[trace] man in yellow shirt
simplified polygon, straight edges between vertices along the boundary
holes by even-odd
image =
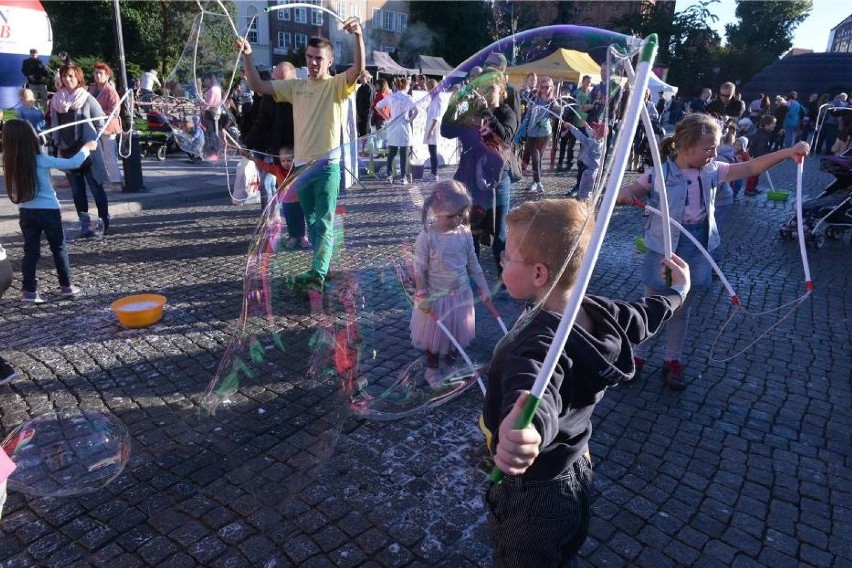
[[[314,254],[310,270],[297,276],[296,285],[322,292],[330,262],[332,250],[332,227],[340,183],[340,137],[347,98],[354,92],[358,76],[364,71],[364,45],[360,23],[356,18],[348,18],[342,28],[355,37],[353,65],[342,74],[333,76],[328,72],[334,60],[332,46],[326,38],[314,37],[309,40],[306,52],[308,79],[301,79],[262,81],[253,62],[251,45],[246,40],[237,40],[243,54],[246,76],[250,87],[256,93],[272,95],[276,102],[289,102],[293,105],[294,127],[294,163],[297,168],[314,162],[305,179],[298,185],[299,199],[303,209]]]

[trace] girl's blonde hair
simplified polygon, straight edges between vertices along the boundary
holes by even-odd
[[[19,92],[19,98],[25,101],[30,102],[34,102],[36,99],[34,94],[32,90],[28,88],[22,88]]]
[[[702,113],[694,113],[685,117],[677,124],[673,135],[665,138],[661,141],[659,146],[662,159],[676,158],[679,151],[692,148],[699,144],[702,137],[708,134],[721,135],[721,128],[718,120],[709,115]]]
[[[38,137],[33,127],[28,121],[20,119],[12,119],[4,123],[2,134],[4,175],[7,195],[12,202],[16,204],[32,200],[36,193],[36,159],[40,152]]]
[[[454,212],[470,208],[472,203],[470,196],[463,184],[454,180],[437,182],[433,187],[431,193],[424,202],[422,213],[422,222],[425,228],[428,224],[429,211],[433,209]],[[465,223],[467,220],[467,215],[465,215]]]

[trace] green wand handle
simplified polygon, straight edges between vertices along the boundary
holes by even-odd
[[[523,429],[530,425],[541,402],[541,399],[530,394],[527,399],[521,412],[514,425],[514,429]],[[494,466],[489,476],[490,482],[498,484],[502,481],[504,474],[500,469]]]

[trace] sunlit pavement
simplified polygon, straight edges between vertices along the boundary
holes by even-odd
[[[222,173],[169,160],[162,166],[183,174],[170,204],[163,190],[132,197],[141,205],[117,212],[112,236],[70,245],[74,282],[84,290],[82,297],[35,306],[19,304],[21,239],[12,233],[2,240],[19,274],[2,302],[0,349],[23,376],[0,389],[3,432],[52,409],[78,406],[111,412],[126,424],[134,442],[125,473],[99,492],[77,497],[37,498],[10,491],[3,513],[0,559],[4,568],[31,566],[482,566],[491,560],[482,499],[489,464],[476,424],[481,398],[476,386],[445,406],[397,421],[375,422],[346,414],[335,379],[307,373],[316,329],[304,326],[307,310],[279,315],[288,348],[273,373],[242,382],[240,390],[212,417],[201,411],[200,401],[229,342],[242,307],[246,253],[258,219],[257,207],[230,206]],[[735,208],[726,235],[723,269],[750,314],[783,308],[761,317],[735,312],[718,282],[694,307],[685,358],[688,388],[681,394],[664,389],[659,341],[642,375],[631,385],[609,390],[596,412],[591,448],[596,473],[591,534],[581,554],[592,566],[842,566],[850,563],[850,421],[849,238],[808,251],[816,292],[793,313],[788,305],[805,292],[797,243],[779,239],[778,227],[793,214],[793,202],[770,202],[763,197],[743,198]],[[393,265],[399,250],[382,244],[398,237],[401,215],[418,215],[402,188],[370,180],[346,193],[346,251],[340,267],[356,275],[367,296],[386,285],[372,268]],[[641,233],[641,211],[622,207],[616,213],[589,291],[617,298],[638,299],[641,287],[634,237]],[[112,299],[142,291],[160,292],[170,299],[162,322],[146,330],[123,330],[108,307]],[[397,368],[408,362],[393,347],[407,341],[407,322],[398,315],[381,321],[370,341]],[[482,361],[501,332],[482,308],[474,358]],[[806,164],[806,191],[814,196],[831,181],[811,158]],[[547,197],[561,196],[573,183],[573,172],[543,179]],[[794,190],[794,165],[787,162],[772,171],[776,186]],[[512,321],[521,307],[503,294],[494,301],[506,321]],[[43,291],[57,286],[48,255],[38,266]],[[487,249],[481,260],[491,282],[495,266]],[[517,188],[514,203],[532,195]]]

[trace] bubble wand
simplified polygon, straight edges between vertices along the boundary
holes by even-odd
[[[796,173],[797,193],[797,202],[796,206],[797,228],[799,245],[805,277],[805,285],[808,293],[812,293],[814,288],[813,282],[811,278],[804,234],[803,211],[803,156],[796,155],[797,169]]]
[[[657,144],[648,144],[651,154],[654,168],[657,175],[653,176],[655,188],[659,196],[660,208],[658,213],[663,219],[663,254],[665,258],[672,259],[672,248],[671,221],[667,196],[667,190],[662,172],[662,158]],[[653,125],[647,107],[643,102],[641,109],[641,117],[646,134],[650,139],[654,139]],[[635,74],[630,63],[627,59],[623,64],[628,77],[635,80]],[[671,286],[671,270],[666,266],[665,271],[666,286]],[[688,233],[678,224],[679,230],[684,234]],[[715,264],[708,254],[705,255],[715,267]],[[717,271],[723,279],[721,272]],[[703,246],[698,248],[703,251]],[[732,298],[737,296],[732,293]],[[669,219],[669,223],[664,222]]]
[[[623,180],[625,169],[625,163],[644,102],[638,93],[644,93],[647,87],[657,49],[657,35],[651,33],[643,43],[634,83],[633,95],[627,103],[623,123],[625,127],[620,130],[616,143],[615,154],[619,164],[609,181],[589,245],[579,271],[582,276],[572,289],[555,335],[522,411],[514,425],[514,429],[523,429],[530,425],[552,376],[559,357],[563,350],[578,313],[600,251],[607,228],[613,212],[619,188]],[[495,465],[489,477],[493,483],[500,483],[504,475]]]
[[[281,4],[264,8],[264,12],[267,13],[283,9],[300,8],[304,8],[326,12],[331,16],[336,19],[342,24],[344,21],[341,17],[334,12],[322,6],[306,3],[298,3]]]
[[[682,235],[687,237],[703,255],[719,278],[731,298],[733,304],[739,307],[741,306],[740,300],[730,283],[715,261],[712,256],[698,240],[698,239],[683,227],[680,223],[673,219],[669,218],[670,225],[678,229]],[[659,210],[638,199],[634,199],[633,204],[638,207],[662,217],[665,215]]]
[[[43,137],[54,132],[71,126],[75,126],[81,124],[89,124],[103,120],[104,124],[97,131],[95,142],[99,142],[100,139],[111,121],[119,112],[124,101],[133,91],[128,90],[120,99],[114,110],[106,117],[102,116],[88,118],[63,124],[49,129],[44,130],[38,133],[39,137]]]
[[[430,310],[430,315],[439,327],[453,344],[454,345],[469,367],[472,373],[477,376],[477,382],[484,397],[486,390],[483,381],[477,372],[476,367],[465,351],[461,346],[453,335],[436,314],[434,310]]]

